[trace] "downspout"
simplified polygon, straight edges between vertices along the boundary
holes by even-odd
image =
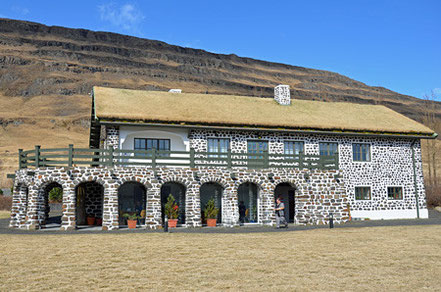
[[[417,140],[416,138],[411,144],[412,157],[413,167],[414,184],[414,188],[415,194],[416,203],[417,219],[421,218],[420,217],[419,210],[419,201],[418,192],[417,179],[416,170],[415,153],[414,146]]]

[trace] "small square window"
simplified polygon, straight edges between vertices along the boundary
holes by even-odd
[[[353,161],[363,161],[365,162],[370,161],[370,145],[368,144],[364,144],[354,143],[353,146]]]
[[[338,144],[336,143],[321,142],[320,144],[319,142],[319,151],[321,156],[333,156],[337,153],[338,149]]]
[[[402,187],[388,187],[387,189],[388,195],[388,199],[391,200],[402,200],[403,198],[403,192]]]
[[[355,187],[355,199],[358,200],[370,200],[371,198],[371,188],[369,187]]]

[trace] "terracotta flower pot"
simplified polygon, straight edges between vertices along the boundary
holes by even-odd
[[[96,225],[101,226],[102,224],[102,218],[96,218]]]
[[[137,220],[127,220],[129,230],[130,229],[135,229],[137,224]]]
[[[171,228],[176,228],[178,219],[169,219],[168,222],[168,227]]]
[[[90,225],[95,225],[95,217],[87,217],[87,224]]]
[[[217,219],[207,219],[207,226],[210,227],[216,227]]]

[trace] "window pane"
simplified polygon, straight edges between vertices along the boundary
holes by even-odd
[[[355,199],[358,200],[370,200],[371,198],[371,188],[369,187],[355,187]]]

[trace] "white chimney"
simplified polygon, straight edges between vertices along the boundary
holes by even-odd
[[[281,105],[289,105],[291,104],[290,91],[290,86],[288,85],[279,85],[274,88],[274,99]]]
[[[171,89],[167,92],[176,93],[182,93],[182,90],[180,89]]]

